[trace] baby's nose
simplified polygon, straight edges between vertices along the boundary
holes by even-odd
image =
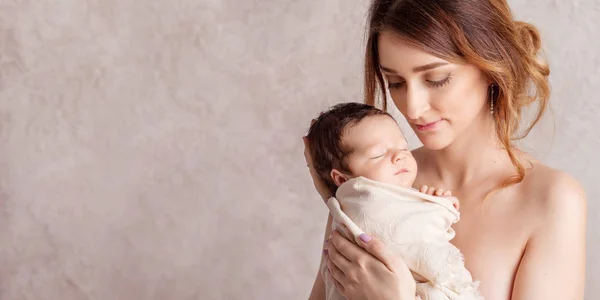
[[[404,156],[401,151],[399,151],[394,155],[393,160],[394,161],[392,162],[397,163],[403,160]]]

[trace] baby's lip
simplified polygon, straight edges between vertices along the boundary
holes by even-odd
[[[405,173],[409,172],[409,170],[405,168],[403,168],[399,170],[393,175],[399,175],[397,174]]]

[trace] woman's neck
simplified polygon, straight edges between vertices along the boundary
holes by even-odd
[[[443,149],[434,151],[427,151],[428,155],[428,165],[431,171],[439,177],[440,181],[450,188],[457,189],[475,182],[480,182],[499,171],[505,173],[508,167],[512,168],[512,164],[507,152],[498,139],[491,124],[488,126],[475,127],[467,132],[463,132],[460,137]]]

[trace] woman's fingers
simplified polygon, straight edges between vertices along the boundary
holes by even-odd
[[[327,253],[330,261],[332,263],[339,268],[343,272],[349,269],[351,265],[350,260],[346,256],[346,255],[340,252],[340,239],[342,240],[341,243],[342,245],[344,241],[351,243],[342,236],[335,230],[334,230],[331,238],[328,243]],[[341,246],[342,250],[345,246]]]
[[[339,292],[346,298],[347,298],[346,293],[346,291],[343,285],[333,277],[331,272],[328,272],[327,276],[329,281],[334,283],[338,292]]]
[[[343,287],[345,285],[347,281],[347,277],[346,276],[333,262],[329,261],[327,266],[329,272],[336,282],[340,283]]]
[[[394,269],[394,264],[401,261],[401,259],[392,253],[386,245],[378,239],[372,237],[366,234],[362,234],[360,238],[360,246],[366,250],[369,253],[380,261],[390,270]]]
[[[346,292],[344,287],[338,282],[334,280],[335,285],[337,289],[343,297],[347,298]]]
[[[360,246],[345,238],[339,232],[334,230],[328,244],[329,259],[327,277],[334,282],[337,288],[346,298],[359,299],[413,299],[415,292],[415,281],[403,260],[395,254],[379,240],[363,234],[357,242]],[[378,297],[384,294],[381,290],[386,290],[396,296],[388,297]],[[402,290],[397,290],[400,285]]]
[[[310,144],[307,137],[303,137],[304,147],[304,156],[314,185],[317,191],[324,201],[331,197],[331,193],[328,187],[320,177],[313,165],[312,156],[310,152]]]
[[[342,256],[348,261],[356,262],[362,256],[366,254],[364,250],[354,243],[350,241],[343,236],[335,229],[332,233],[331,238],[329,242],[331,251],[336,251],[336,254],[340,254]],[[343,267],[336,263],[336,265],[342,269],[342,271],[346,271]]]
[[[343,272],[333,263],[329,254],[329,248],[331,248],[335,256],[342,256],[335,249],[334,247],[329,247],[330,242],[329,240],[325,242],[324,259],[324,263],[326,264],[328,272],[327,273],[328,280],[334,283],[338,291],[346,298],[346,294],[344,286],[341,282],[347,283],[347,278]],[[346,264],[350,264],[345,258],[341,258],[347,261],[341,261]]]
[[[312,167],[312,157],[309,150],[309,142],[307,137],[305,136],[303,137],[304,147],[304,156],[308,167]]]

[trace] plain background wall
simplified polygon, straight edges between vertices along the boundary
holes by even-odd
[[[311,118],[328,106],[343,101],[361,101],[363,30],[367,1],[163,0],[5,0],[0,3],[0,299],[306,299],[317,271],[326,212],[312,186],[302,155],[302,137]],[[599,187],[600,109],[600,7],[598,0],[515,1],[510,1],[517,16],[539,26],[552,69],[553,111],[524,145],[550,165],[572,173],[585,187],[589,200],[587,300],[600,299],[600,232]]]

